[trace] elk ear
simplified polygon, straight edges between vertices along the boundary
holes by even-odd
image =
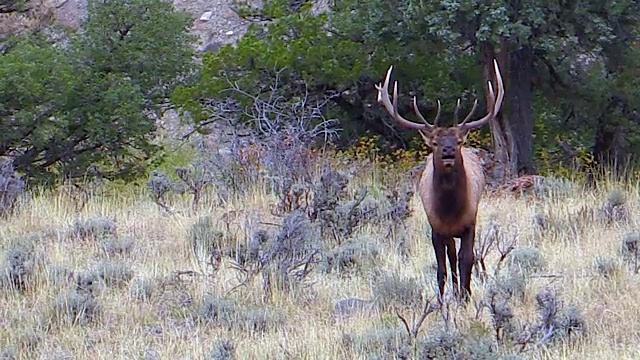
[[[430,148],[431,146],[431,138],[430,133],[423,130],[418,130],[418,131],[425,142]]]
[[[466,129],[463,129],[458,132],[458,138],[463,144],[466,143],[467,138],[470,131]]]

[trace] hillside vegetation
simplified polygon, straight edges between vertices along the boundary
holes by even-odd
[[[320,359],[423,358],[492,359],[498,358],[575,359],[632,358],[638,355],[638,240],[638,188],[602,181],[600,190],[585,190],[576,183],[549,178],[521,197],[508,193],[486,194],[480,209],[476,251],[487,271],[478,263],[474,271],[472,304],[463,309],[449,294],[441,311],[436,306],[435,260],[428,233],[428,223],[406,172],[392,174],[374,163],[354,162],[340,166],[333,161],[337,154],[324,154],[310,166],[311,181],[282,189],[283,197],[264,191],[270,186],[265,178],[238,186],[236,191],[224,193],[226,187],[211,181],[194,209],[193,194],[169,191],[159,198],[162,183],[176,189],[187,183],[158,174],[144,188],[98,186],[84,198],[69,190],[35,192],[20,210],[0,224],[3,254],[0,343],[8,358],[72,358],[219,359]],[[246,173],[238,172],[235,179],[246,178]]]
[[[426,1],[395,4],[379,0],[323,2],[266,1],[257,9],[252,2],[236,2],[233,11],[252,25],[235,44],[217,44],[200,54],[190,31],[196,19],[164,0],[87,0],[87,15],[74,30],[55,25],[51,1],[7,0],[0,7],[0,358],[5,359],[434,359],[567,359],[638,358],[639,352],[640,191],[635,153],[639,150],[638,1],[590,1],[574,3],[503,1]],[[414,188],[430,150],[417,133],[399,129],[376,100],[375,87],[391,64],[399,85],[398,110],[411,119],[412,97],[428,119],[434,115],[438,98],[443,105],[441,126],[451,123],[458,97],[464,113],[478,97],[478,115],[486,110],[488,67],[495,59],[505,78],[505,102],[494,122],[466,139],[487,174],[487,186],[479,211],[470,305],[463,307],[447,291],[441,307],[436,300],[436,270],[430,228]]]

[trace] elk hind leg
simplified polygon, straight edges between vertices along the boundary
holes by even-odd
[[[462,299],[466,303],[470,302],[471,290],[470,286],[471,280],[472,270],[474,263],[474,252],[475,230],[475,226],[473,225],[468,227],[461,239],[460,249],[458,253],[458,265],[460,276],[461,293]]]
[[[451,237],[446,239],[446,244],[447,254],[451,271],[452,286],[454,291],[454,296],[458,297],[459,293],[458,270],[458,260],[456,251],[455,240]]]

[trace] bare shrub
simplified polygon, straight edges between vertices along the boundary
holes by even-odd
[[[161,208],[166,211],[170,212],[170,208],[167,202],[166,196],[177,189],[177,185],[170,179],[166,173],[156,170],[151,171],[151,176],[147,184],[148,187],[151,192],[151,196],[155,203]]]
[[[537,346],[544,346],[561,341],[570,341],[585,334],[586,330],[586,325],[585,320],[579,309],[574,306],[564,307],[562,302],[556,293],[550,289],[542,289],[536,296],[536,302],[539,314],[539,321],[528,326],[517,342],[523,349],[529,344],[533,343]]]
[[[349,180],[345,174],[326,168],[320,177],[319,182],[315,185],[314,196],[309,216],[312,221],[317,223],[321,230],[322,237],[326,239],[332,239],[339,244],[343,242],[362,226],[377,218],[379,207],[376,202],[366,201],[368,195],[366,189],[362,189],[356,194],[353,200],[348,199],[347,187]]]
[[[27,185],[25,180],[18,174],[14,170],[13,161],[5,157],[0,158],[0,217],[5,217],[11,215],[14,211],[18,201],[25,193]]]
[[[217,271],[223,254],[231,245],[225,242],[225,234],[218,229],[213,219],[209,216],[203,216],[198,219],[191,227],[188,234],[188,238],[189,246],[195,258],[201,266],[211,268],[213,272]]]
[[[94,241],[108,237],[117,237],[117,227],[116,223],[113,219],[105,217],[96,217],[83,220],[78,219],[74,221],[71,232],[72,236],[81,240],[90,240]]]
[[[184,184],[188,192],[193,195],[192,205],[192,209],[196,210],[199,205],[203,192],[216,181],[215,163],[211,157],[206,157],[200,156],[189,165],[190,166],[177,168],[176,173],[178,177]]]
[[[230,90],[240,97],[251,101],[252,106],[243,109],[243,115],[251,119],[257,132],[257,137],[264,148],[270,150],[261,154],[260,162],[267,172],[272,182],[271,186],[275,192],[282,192],[282,186],[286,180],[298,181],[302,180],[311,181],[310,171],[312,167],[312,157],[309,151],[310,147],[318,138],[326,141],[332,139],[339,130],[336,126],[339,122],[335,119],[325,119],[323,110],[330,98],[311,98],[307,96],[291,99],[286,95],[287,89],[282,87],[278,73],[270,89],[264,96],[249,94],[230,82]]]
[[[263,270],[263,282],[268,293],[273,285],[279,289],[291,289],[295,287],[308,276],[318,262],[323,246],[321,239],[316,229],[302,212],[292,212],[285,217],[280,231],[272,238],[266,242],[264,251],[260,260],[260,266]]]
[[[479,234],[477,244],[474,249],[475,261],[474,267],[476,274],[481,280],[486,282],[489,276],[486,261],[489,255],[494,251],[498,252],[498,256],[494,268],[494,276],[499,273],[503,264],[509,255],[514,250],[519,238],[519,229],[516,227],[505,229],[492,219],[487,226],[482,226],[478,227]]]

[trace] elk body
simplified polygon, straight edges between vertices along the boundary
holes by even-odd
[[[400,126],[419,131],[432,152],[426,159],[426,166],[416,187],[432,230],[432,242],[437,263],[437,280],[441,298],[444,293],[445,281],[447,276],[446,261],[448,257],[454,291],[457,296],[461,295],[463,300],[469,301],[471,276],[474,259],[475,228],[478,208],[485,185],[485,177],[478,157],[468,148],[464,146],[468,133],[483,126],[493,120],[500,111],[504,95],[504,86],[497,62],[493,60],[498,93],[494,93],[491,81],[488,82],[488,95],[487,114],[480,119],[469,122],[478,104],[477,98],[472,109],[462,122],[458,124],[459,99],[454,115],[454,125],[450,127],[437,127],[440,114],[440,101],[433,125],[426,121],[418,109],[415,96],[413,100],[414,111],[423,124],[417,123],[404,119],[397,111],[397,80],[394,84],[393,100],[390,99],[388,88],[392,65],[387,72],[384,84],[375,84],[378,91],[378,100]],[[457,254],[454,238],[460,238],[460,248]],[[460,290],[458,282],[458,270],[460,275]]]

